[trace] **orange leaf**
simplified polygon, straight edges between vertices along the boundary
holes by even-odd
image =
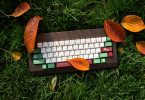
[[[21,3],[19,6],[17,6],[13,13],[8,16],[18,17],[22,15],[30,9],[31,9],[30,5],[26,2]]]
[[[73,66],[75,68],[82,71],[86,71],[89,70],[89,66],[90,68],[89,63],[89,62],[83,58],[73,58],[75,59],[71,59],[67,61],[70,62]]]
[[[112,41],[117,42],[124,42],[125,40],[125,30],[117,23],[111,20],[105,20],[104,23],[104,27],[105,31]]]
[[[136,42],[136,47],[138,50],[139,51],[143,54],[145,54],[145,41],[140,41]]]
[[[138,32],[144,29],[145,29],[145,26],[143,21],[141,17],[134,15],[129,15],[125,16],[122,20],[121,25],[126,29],[132,32]]]
[[[28,53],[32,54],[31,53],[33,52],[35,45],[35,41],[38,27],[39,21],[43,19],[39,16],[34,16],[34,17],[30,19],[27,23],[24,34],[24,43],[27,49]]]

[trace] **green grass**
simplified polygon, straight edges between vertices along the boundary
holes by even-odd
[[[57,75],[58,79],[55,92],[51,91],[50,88],[51,80],[55,75],[41,77],[37,76],[32,76],[27,69],[28,67],[28,55],[24,46],[23,41],[23,36],[24,30],[26,23],[29,19],[35,15],[39,15],[43,17],[43,21],[40,22],[39,26],[38,33],[44,32],[57,31],[84,29],[103,27],[103,21],[107,19],[115,19],[115,21],[120,23],[121,19],[126,15],[131,14],[135,14],[141,16],[145,21],[145,4],[144,0],[25,0],[31,4],[32,8],[29,12],[22,16],[18,18],[8,18],[2,13],[0,13],[0,62],[1,66],[5,66],[4,70],[0,72],[0,100],[38,100],[98,100],[115,99],[120,100],[141,99],[145,99],[145,57],[138,52],[135,47],[135,42],[139,40],[145,40],[145,31],[140,32],[140,34],[132,33],[127,31],[126,45],[119,43],[118,42],[117,47],[123,47],[126,53],[122,54],[118,54],[119,65],[117,69],[99,70],[95,71],[91,71],[87,73],[78,73],[82,78],[77,77],[75,73],[67,74],[61,74]],[[0,3],[0,10],[7,14],[11,13],[18,4],[24,0],[1,0]],[[22,57],[20,61],[14,61],[11,56],[9,52],[13,52],[18,51],[22,53]]]

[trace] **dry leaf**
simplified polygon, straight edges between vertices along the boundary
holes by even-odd
[[[136,47],[138,50],[139,51],[143,54],[145,54],[145,41],[140,41],[136,42]]]
[[[120,47],[119,46],[118,51],[120,54],[124,54],[125,52],[124,48]]]
[[[26,2],[21,3],[19,6],[17,6],[13,13],[8,16],[18,17],[22,15],[28,11],[30,8],[31,10],[31,6]]]
[[[35,45],[35,41],[37,33],[38,25],[40,20],[41,20],[43,19],[39,16],[34,16],[34,17],[30,19],[27,23],[24,34],[24,43],[27,49],[28,53],[32,54],[31,53],[33,52]]]
[[[112,41],[117,42],[124,42],[125,40],[125,30],[117,23],[111,20],[105,20],[104,23],[104,29],[105,31]]]
[[[70,62],[74,68],[79,69],[77,70],[85,71],[89,70],[90,66],[89,67],[89,62],[83,58],[73,58],[75,59],[71,59],[67,61]]]
[[[50,88],[51,91],[54,91],[56,86],[57,80],[57,76],[54,76],[51,81]]]
[[[20,60],[22,55],[21,54],[21,53],[15,51],[15,52],[12,53],[12,56],[16,62],[17,61]]]
[[[126,29],[132,32],[138,32],[144,29],[145,29],[145,26],[143,21],[141,17],[134,15],[129,15],[125,16],[122,20],[121,25]]]

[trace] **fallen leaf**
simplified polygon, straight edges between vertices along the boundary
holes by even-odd
[[[120,54],[124,54],[125,52],[124,48],[120,47],[119,46],[118,51]]]
[[[12,53],[12,56],[16,62],[17,61],[20,60],[22,55],[20,55],[22,54],[16,51]]]
[[[34,16],[34,17],[30,19],[27,23],[24,34],[24,43],[27,49],[28,53],[32,54],[31,53],[33,52],[35,45],[35,41],[37,33],[38,25],[40,20],[41,20],[43,19],[39,16]]]
[[[57,81],[57,76],[54,76],[51,81],[50,88],[51,91],[55,91],[55,89]]]
[[[68,62],[70,62],[74,68],[79,69],[77,70],[85,71],[89,70],[89,66],[90,68],[89,63],[86,59],[82,58],[75,58],[73,59],[68,59]]]
[[[140,41],[136,42],[136,47],[140,53],[141,52],[143,54],[145,54],[145,41]]]
[[[126,29],[132,32],[138,32],[144,29],[145,29],[144,21],[143,21],[141,17],[134,15],[129,15],[125,16],[122,20],[121,25]]]
[[[16,7],[16,8],[13,13],[12,13],[8,16],[18,17],[22,15],[28,11],[30,8],[31,10],[31,6],[26,2],[24,2],[22,3]]]
[[[125,30],[117,23],[111,20],[105,20],[104,23],[104,29],[106,33],[112,41],[117,42],[124,42],[125,40]]]

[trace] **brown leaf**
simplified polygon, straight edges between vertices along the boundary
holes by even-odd
[[[140,41],[136,42],[136,47],[140,53],[141,52],[143,54],[145,54],[145,41]]]
[[[41,20],[43,19],[39,16],[34,16],[34,17],[30,19],[27,23],[24,34],[24,43],[27,49],[28,53],[32,54],[31,53],[33,52],[35,45],[35,41],[37,33],[38,25],[40,20]]]
[[[20,60],[22,55],[21,54],[21,53],[15,51],[15,52],[12,53],[12,56],[16,62],[17,61]]]
[[[117,42],[124,42],[125,40],[125,30],[117,23],[111,20],[105,20],[104,23],[104,29],[107,34],[112,41]]]
[[[21,3],[19,6],[16,7],[16,8],[13,13],[12,13],[8,16],[18,17],[22,15],[28,11],[30,8],[31,10],[31,6],[26,2]]]
[[[75,59],[71,59],[67,61],[70,62],[73,66],[75,68],[82,71],[86,71],[89,70],[89,66],[90,68],[89,63],[89,62],[83,58],[73,58]]]
[[[132,32],[138,32],[144,29],[145,29],[145,26],[143,21],[141,17],[134,15],[129,15],[125,16],[122,20],[121,25],[126,29]]]

